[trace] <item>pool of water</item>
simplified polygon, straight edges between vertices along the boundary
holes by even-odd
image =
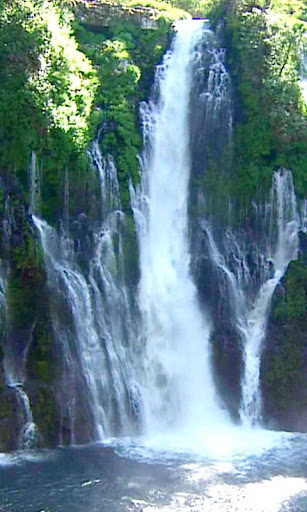
[[[84,447],[62,448],[52,451],[33,451],[0,456],[0,512],[154,512],[307,512],[307,436],[299,434],[266,435],[238,435],[242,443],[236,442],[237,449],[230,450],[228,441],[219,436],[215,440],[207,438],[201,449],[197,451],[195,444],[184,443],[180,446],[179,438],[162,435],[150,440],[134,439],[109,440],[103,444],[97,444]]]

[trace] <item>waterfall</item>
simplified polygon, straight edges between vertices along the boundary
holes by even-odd
[[[41,189],[40,178],[37,160],[36,153],[32,151],[28,175],[29,173],[29,187],[30,191],[29,210],[30,214],[38,214],[40,209],[41,197]]]
[[[18,425],[21,425],[18,443],[18,448],[31,448],[35,446],[39,434],[38,429],[34,421],[30,401],[28,396],[23,387],[25,379],[25,371],[24,367],[19,365],[15,355],[8,347],[4,351],[3,367],[6,385],[14,391],[16,395],[18,407],[16,420],[18,420]],[[6,332],[9,312],[6,299],[6,295],[8,272],[0,261],[0,342],[3,343],[3,339],[7,336]]]
[[[307,103],[307,55],[305,54],[303,54],[301,60],[301,70],[300,81],[300,85],[302,92],[303,97],[306,103]]]
[[[291,172],[283,169],[274,174],[270,197],[270,203],[264,208],[254,206],[262,224],[262,232],[258,241],[252,249],[250,241],[245,238],[242,233],[236,233],[228,229],[225,233],[222,250],[219,249],[214,239],[209,223],[203,221],[202,226],[207,235],[210,256],[215,265],[225,274],[229,287],[233,313],[242,344],[244,369],[241,384],[242,397],[240,411],[241,421],[246,425],[253,425],[258,423],[261,417],[260,368],[262,345],[265,336],[267,323],[272,297],[275,289],[285,272],[289,263],[297,258],[299,221],[296,200]]]
[[[67,166],[65,169],[64,178],[64,191],[63,212],[63,219],[65,227],[67,228],[69,224],[69,217],[70,197],[70,191],[69,174]]]
[[[23,449],[26,448],[31,448],[35,446],[38,435],[38,430],[36,425],[34,422],[30,403],[29,398],[25,391],[19,385],[13,387],[16,393],[17,399],[19,406],[19,412],[21,417],[21,421],[23,425],[20,435],[19,444],[19,448]]]
[[[142,179],[140,191],[132,195],[132,204],[139,236],[141,276],[139,298],[146,344],[143,385],[144,410],[147,431],[163,430],[169,428],[180,429],[201,428],[221,421],[223,415],[219,407],[211,375],[209,342],[210,322],[205,313],[200,310],[196,290],[190,271],[187,204],[190,169],[189,134],[189,100],[192,84],[193,67],[199,54],[199,45],[204,37],[208,37],[204,21],[190,21],[176,23],[176,34],[171,49],[166,53],[163,63],[157,68],[156,85],[159,98],[141,106],[145,147],[142,157]]]
[[[110,436],[128,436],[138,433],[183,432],[192,437],[201,431],[229,424],[215,388],[211,366],[211,338],[213,318],[202,304],[191,271],[191,264],[188,202],[194,194],[200,219],[198,227],[205,234],[210,261],[223,275],[227,284],[235,325],[241,341],[243,357],[240,415],[243,425],[255,425],[261,417],[260,370],[261,353],[272,296],[290,261],[296,258],[298,247],[298,213],[291,172],[283,169],[275,173],[269,202],[265,205],[254,205],[255,215],[261,228],[255,240],[242,231],[225,227],[223,239],[216,236],[214,223],[200,216],[202,201],[207,203],[206,190],[196,194],[189,178],[197,178],[212,153],[217,160],[224,147],[231,147],[232,116],[231,87],[223,50],[216,48],[216,40],[206,21],[177,22],[173,43],[157,70],[152,100],[140,106],[145,150],[140,157],[141,183],[135,189],[130,185],[131,203],[139,242],[141,275],[136,305],[125,275],[126,239],[131,236],[131,219],[122,211],[116,166],[111,155],[102,155],[98,137],[88,152],[100,181],[100,220],[90,221],[83,212],[73,222],[70,218],[69,195],[70,187],[68,169],[64,176],[64,221],[59,232],[38,217],[40,198],[39,176],[35,153],[32,153],[29,172],[30,186],[30,211],[41,240],[47,273],[56,365],[59,377],[54,385],[60,416],[61,443],[80,443],[105,439]],[[10,382],[16,391],[23,417],[22,446],[31,446],[36,435],[29,399],[16,378]],[[306,220],[306,203],[302,203],[301,218]]]
[[[242,382],[242,403],[240,413],[243,423],[254,424],[261,418],[261,400],[259,380],[262,342],[265,335],[268,314],[274,290],[285,272],[290,261],[297,259],[298,247],[298,232],[299,226],[296,199],[291,171],[281,170],[274,174],[273,179],[271,206],[271,220],[276,224],[275,243],[272,243],[273,249],[272,259],[273,269],[272,276],[263,282],[251,309],[247,311],[244,319],[240,326],[243,341],[244,361],[245,367]],[[267,259],[271,258],[268,253]]]
[[[0,262],[0,342],[2,339],[4,334],[6,322],[7,309],[6,296],[7,277],[7,273],[3,266],[1,259]]]
[[[300,217],[301,231],[306,234],[307,234],[307,200],[306,198],[301,201],[300,213]]]
[[[39,232],[44,252],[50,294],[52,325],[58,351],[61,353],[60,367],[62,376],[57,391],[57,400],[60,404],[62,442],[78,443],[93,440],[100,440],[110,435],[130,434],[138,428],[138,387],[136,375],[138,349],[134,347],[136,326],[132,321],[130,293],[125,283],[122,234],[126,228],[127,219],[121,210],[116,170],[113,160],[101,156],[98,141],[94,141],[90,154],[99,172],[101,187],[101,206],[102,214],[101,223],[97,226],[92,226],[93,235],[91,240],[87,240],[89,227],[86,223],[86,237],[83,236],[82,225],[88,221],[83,215],[74,225],[75,238],[65,229],[59,234],[44,221],[34,216],[33,220]],[[88,260],[81,268],[78,262],[79,254],[84,251]]]

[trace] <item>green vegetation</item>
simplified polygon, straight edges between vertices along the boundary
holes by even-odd
[[[71,34],[70,18],[52,2],[22,0],[2,1],[0,3],[0,138],[1,153],[0,166],[9,176],[17,175],[27,192],[27,171],[32,150],[36,151],[42,168],[44,197],[43,212],[49,218],[57,214],[57,185],[59,174],[67,166],[72,169],[80,162],[79,156],[86,146],[89,137],[88,120],[92,107],[96,86],[95,71],[88,60],[77,48],[77,44]]]
[[[263,390],[269,398],[272,415],[278,418],[281,414],[286,414],[293,403],[298,403],[298,411],[304,411],[307,405],[305,391],[305,365],[304,367],[307,333],[307,279],[306,256],[291,263],[278,289],[273,298],[269,336],[269,344],[274,348],[264,359],[262,374]]]
[[[121,4],[127,9],[137,6],[150,7],[158,12],[158,30],[145,30],[129,19],[119,18],[106,27],[95,31],[75,20],[68,2],[1,0],[0,5],[0,83],[0,122],[1,168],[18,176],[27,195],[27,169],[32,149],[36,151],[42,176],[43,216],[54,222],[61,214],[63,174],[67,167],[71,182],[78,181],[79,188],[92,188],[84,150],[100,129],[102,149],[106,153],[112,153],[117,164],[124,210],[129,211],[128,179],[138,180],[138,155],[141,143],[138,115],[138,103],[148,95],[155,64],[160,61],[169,40],[171,21],[188,16],[187,11],[195,15],[209,16],[214,23],[223,17],[225,43],[228,48],[228,61],[237,95],[232,171],[224,170],[225,175],[231,173],[231,179],[224,179],[224,197],[235,196],[245,210],[253,198],[263,198],[269,186],[272,172],[280,166],[292,168],[298,193],[305,196],[307,187],[305,170],[307,165],[306,106],[303,101],[298,82],[299,59],[301,50],[306,41],[306,1],[288,1],[206,0],[199,1],[175,0],[170,3],[157,0],[126,0]],[[86,201],[75,191],[72,198],[74,212],[77,203],[82,206]],[[214,171],[209,164],[208,181]]]
[[[122,4],[128,7],[133,7],[138,6],[149,7],[157,10],[157,19],[172,22],[179,19],[183,19],[189,17],[188,13],[189,9],[181,8],[176,7],[176,2],[170,2],[159,0],[125,0]]]
[[[231,75],[233,95],[233,128],[231,140],[221,153],[215,156],[208,146],[205,164],[206,168],[196,187],[203,187],[208,198],[205,205],[206,213],[212,215],[223,222],[228,220],[237,226],[250,221],[253,213],[252,202],[263,203],[268,199],[274,171],[281,167],[292,170],[297,194],[301,197],[307,196],[307,106],[304,101],[299,82],[302,53],[307,44],[307,2],[284,2],[259,0],[252,2],[245,0],[220,0],[216,2],[207,1],[201,4],[204,12],[219,29],[222,45],[227,48],[226,63]],[[231,218],[229,218],[229,201],[231,201]]]
[[[306,107],[303,101],[298,81],[299,59],[304,37],[305,23],[292,15],[287,15],[282,12],[253,8],[247,10],[241,7],[230,12],[228,16],[228,33],[231,49],[229,63],[239,95],[240,108],[239,121],[235,129],[235,144],[236,188],[242,202],[246,203],[261,190],[263,181],[270,182],[269,178],[274,170],[281,166],[292,169],[298,194],[304,195],[307,191],[306,172],[307,138]]]
[[[302,319],[306,317],[307,305],[307,271],[306,262],[296,261],[291,263],[288,270],[283,283],[284,294],[280,294],[275,299],[273,306],[273,317],[275,321],[288,321],[292,319]]]
[[[96,70],[99,84],[97,88],[94,102],[95,106],[90,119],[90,127],[92,139],[97,132],[97,128],[101,126],[100,137],[103,154],[111,153],[115,159],[120,186],[123,209],[128,212],[130,208],[130,199],[128,186],[129,180],[137,181],[139,172],[138,155],[141,149],[141,139],[138,115],[139,102],[148,97],[149,89],[153,80],[154,67],[161,59],[169,42],[170,26],[163,17],[162,21],[156,30],[144,30],[136,24],[129,21],[116,21],[106,30],[96,33],[88,29],[79,23],[75,22],[74,26],[77,39],[80,43],[80,47],[91,61]]]
[[[299,399],[299,391],[302,386],[304,387],[303,371],[303,355],[301,345],[293,340],[293,332],[285,327],[282,331],[281,339],[279,339],[278,348],[271,362],[270,367],[266,369],[262,376],[262,384],[264,392],[269,396],[272,408],[271,412],[272,416],[277,416],[288,411],[294,401]]]
[[[52,388],[42,385],[30,394],[30,398],[32,406],[33,417],[38,429],[40,438],[38,440],[38,444],[45,446],[56,446],[59,441],[59,419],[54,394]]]
[[[102,29],[96,33],[75,21],[72,11],[61,2],[22,0],[1,0],[0,5],[0,142],[1,149],[0,166],[9,176],[17,176],[23,185],[25,198],[28,194],[27,171],[32,150],[36,152],[42,178],[42,216],[55,223],[63,211],[63,175],[66,168],[72,185],[72,210],[79,212],[87,202],[85,197],[80,198],[80,189],[87,190],[93,188],[85,150],[91,140],[95,137],[100,126],[103,152],[112,153],[117,164],[124,210],[129,211],[128,178],[137,179],[138,173],[137,155],[140,150],[141,140],[138,119],[138,104],[147,94],[151,83],[155,64],[160,61],[168,43],[172,21],[188,14],[166,3],[156,1],[152,7],[159,7],[159,24],[157,30],[145,30],[128,20],[115,18],[110,27]],[[131,0],[124,5],[132,8],[136,3]],[[73,37],[72,22],[78,41]],[[137,5],[146,5],[151,3],[142,2]]]

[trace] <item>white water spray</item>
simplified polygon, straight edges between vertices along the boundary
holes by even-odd
[[[302,201],[301,199],[300,212],[300,219],[301,231],[306,234],[307,234],[307,200],[305,197]]]
[[[143,162],[141,191],[133,197],[132,201],[140,242],[141,264],[140,305],[143,315],[146,340],[146,349],[143,396],[147,431],[153,432],[171,428],[192,431],[220,422],[223,415],[219,407],[211,375],[209,342],[210,328],[208,318],[200,312],[196,289],[191,277],[188,232],[187,200],[190,169],[189,140],[189,95],[191,87],[193,62],[197,55],[197,44],[202,40],[204,21],[185,21],[176,25],[177,33],[172,47],[157,70],[157,83],[159,90],[159,101],[142,106],[142,114],[145,144]]]
[[[274,266],[274,273],[272,277],[263,282],[252,307],[246,314],[244,321],[240,322],[243,344],[245,369],[242,384],[242,401],[240,413],[243,423],[250,425],[259,421],[261,414],[260,369],[262,343],[265,336],[269,310],[274,290],[285,272],[290,262],[297,258],[298,246],[298,233],[299,225],[296,200],[291,171],[281,170],[274,174],[273,180],[271,206],[273,211],[271,218],[277,224],[276,228],[277,232],[272,257],[272,262]]]
[[[39,232],[43,247],[50,291],[52,325],[58,349],[61,353],[63,366],[61,388],[58,393],[63,417],[62,421],[71,431],[71,443],[78,443],[90,440],[101,440],[108,436],[119,434],[126,435],[133,433],[138,421],[138,388],[135,377],[137,356],[133,343],[136,339],[135,328],[131,319],[129,290],[125,286],[122,232],[125,228],[126,217],[120,209],[119,189],[115,165],[112,159],[105,159],[101,154],[97,140],[90,151],[99,173],[101,186],[101,204],[102,218],[100,223],[94,227],[93,240],[89,249],[92,253],[85,271],[79,267],[77,254],[79,241],[74,242],[68,231],[64,230],[60,235],[44,221],[34,216],[33,220]],[[87,423],[84,428],[80,419],[81,415]]]
[[[247,258],[250,250],[250,243],[246,245],[239,235],[234,235],[229,229],[224,238],[224,244],[223,255],[219,250],[214,240],[209,224],[203,223],[203,228],[207,235],[210,255],[216,266],[224,272],[227,278],[237,327],[242,341],[244,369],[241,385],[242,393],[242,398],[240,410],[240,416],[244,426],[251,426],[257,424],[261,418],[260,366],[263,341],[265,336],[268,318],[272,297],[275,289],[291,261],[297,259],[299,222],[292,172],[282,169],[274,174],[270,202],[267,206],[268,218],[266,223],[263,217],[264,231],[260,246],[255,249],[257,256],[257,268],[259,275],[260,283],[256,294],[251,293],[255,285],[247,262]],[[263,215],[260,208],[259,213]],[[228,261],[231,260],[231,266]]]
[[[29,178],[30,201],[29,210],[30,214],[38,214],[40,210],[41,198],[41,188],[40,177],[36,153],[32,150],[28,174]]]
[[[33,448],[37,440],[38,434],[38,430],[36,425],[34,422],[29,398],[25,391],[18,385],[14,387],[19,405],[20,412],[23,417],[23,426],[20,435],[19,443],[19,447],[23,449],[26,448]]]
[[[303,97],[306,103],[307,103],[307,56],[306,54],[302,56],[301,68],[302,67],[300,79],[300,85],[302,92]]]

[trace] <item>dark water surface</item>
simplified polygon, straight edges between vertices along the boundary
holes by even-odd
[[[155,511],[166,512],[307,512],[307,435],[296,435],[261,453],[214,458],[190,456],[162,451],[154,452],[130,442],[118,442],[113,446],[94,445],[81,448],[60,448],[51,452],[33,452],[0,457],[0,512],[126,512],[130,511],[147,512]]]

